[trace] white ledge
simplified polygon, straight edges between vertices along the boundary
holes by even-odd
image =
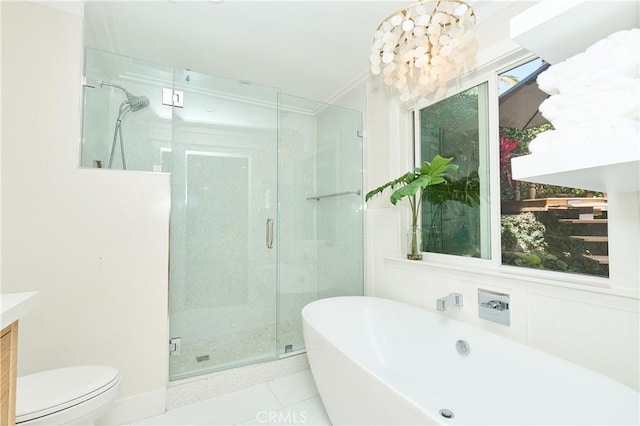
[[[624,145],[619,143],[613,144],[604,142],[585,146],[576,145],[552,151],[512,158],[512,173],[515,180],[577,188],[613,193],[618,192],[635,192],[640,191],[640,147],[636,141],[628,141]]]
[[[0,324],[0,329],[2,329],[19,319],[33,307],[36,297],[37,292],[24,292],[20,293],[9,293],[0,295],[0,302],[1,310],[0,315],[1,319]]]
[[[467,264],[460,264],[433,262],[427,260],[417,261],[393,257],[386,257],[384,262],[399,268],[407,268],[419,270],[438,269],[445,271],[455,270],[468,273],[472,275],[479,275],[524,281],[533,284],[555,287],[560,287],[577,291],[595,293],[637,300],[640,300],[640,289],[610,287],[606,278],[584,276],[559,272],[543,271],[513,266],[493,265],[480,266],[481,259],[473,259],[478,261],[478,266]],[[570,275],[564,280],[554,276],[559,274]],[[489,263],[491,261],[483,261]]]

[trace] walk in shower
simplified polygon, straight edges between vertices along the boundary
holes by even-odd
[[[171,173],[171,221],[170,225],[169,312],[171,337],[170,380],[178,379],[252,363],[276,359],[304,351],[300,311],[307,303],[322,297],[363,294],[362,112],[291,96],[273,88],[159,65],[89,48],[85,55],[85,86],[81,164],[88,167]],[[130,104],[146,100],[144,108]]]

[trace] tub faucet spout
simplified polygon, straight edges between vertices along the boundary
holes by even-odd
[[[437,299],[437,311],[446,311],[450,306],[459,307],[463,307],[463,301],[462,294],[458,293],[452,293],[447,296]]]

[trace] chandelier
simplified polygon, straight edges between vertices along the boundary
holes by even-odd
[[[445,94],[448,81],[459,77],[474,66],[477,49],[476,36],[476,18],[472,9],[467,3],[457,0],[440,0],[438,1],[422,1],[397,11],[382,21],[375,33],[370,57],[372,74],[383,76],[385,84],[395,89],[400,95],[401,100],[406,101],[416,92],[423,98],[435,91],[440,98]]]

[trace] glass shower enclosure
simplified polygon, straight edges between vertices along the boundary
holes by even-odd
[[[81,166],[171,173],[171,219],[170,228],[169,309],[171,341],[170,380],[178,379],[252,363],[276,359],[305,351],[300,312],[304,305],[323,296],[363,295],[362,114],[356,111],[291,96],[270,87],[164,66],[87,48],[85,59],[85,76],[95,83],[85,89]],[[122,103],[139,101],[145,96],[148,105],[135,109]]]

